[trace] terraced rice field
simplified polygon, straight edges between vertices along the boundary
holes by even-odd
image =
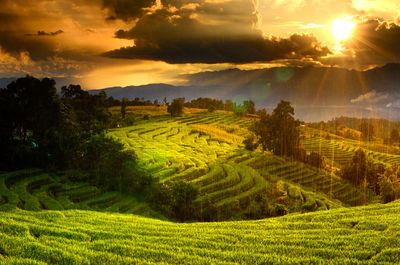
[[[104,192],[98,188],[87,183],[72,183],[67,181],[61,177],[45,173],[40,170],[33,169],[23,170],[8,173],[0,174],[0,210],[11,210],[17,208],[33,211],[50,210],[79,209],[128,213],[142,214],[149,209],[147,205],[140,202],[135,197],[123,195],[117,192]]]
[[[82,210],[48,211],[37,212],[18,210],[11,212],[0,212],[0,264],[341,264],[400,264],[400,201],[389,204],[337,209],[304,214],[295,214],[255,221],[245,221],[206,223],[189,223],[181,224],[124,214],[87,211]]]
[[[354,154],[354,152],[360,148],[365,151],[369,158],[373,160],[376,163],[380,163],[384,164],[388,166],[396,163],[400,163],[400,155],[395,154],[383,153],[370,150],[359,144],[354,141],[343,140],[335,139],[327,140],[320,137],[314,137],[310,138],[307,138],[302,141],[302,145],[309,151],[314,151],[320,153],[328,159],[332,161],[338,166],[344,166],[350,162]]]
[[[184,117],[176,118],[162,117],[140,122],[133,126],[121,129],[111,130],[109,134],[122,140],[128,148],[132,148],[137,153],[144,168],[161,182],[183,180],[192,182],[200,188],[200,194],[199,203],[203,200],[211,200],[219,209],[224,209],[228,212],[239,204],[245,208],[257,195],[267,193],[272,190],[277,181],[282,180],[286,183],[284,188],[289,200],[295,199],[289,191],[293,185],[300,189],[301,196],[294,196],[304,205],[312,204],[314,209],[324,209],[337,206],[343,203],[351,205],[357,205],[363,202],[358,190],[348,184],[342,182],[338,177],[324,173],[300,163],[286,161],[270,154],[265,154],[258,152],[250,152],[244,149],[237,139],[245,137],[244,133],[251,124],[252,120],[240,118],[232,114],[220,113],[202,113]],[[311,198],[307,204],[307,197]]]

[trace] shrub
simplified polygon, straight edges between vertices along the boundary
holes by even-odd
[[[257,141],[256,143],[256,139],[254,135],[252,134],[248,136],[243,142],[244,145],[245,143],[245,148],[250,151],[252,151],[256,149],[257,149],[258,145],[259,145]]]

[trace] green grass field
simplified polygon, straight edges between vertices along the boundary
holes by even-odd
[[[345,208],[302,214],[292,214],[287,216],[254,221],[243,221],[204,223],[175,223],[130,215],[114,213],[105,213],[81,210],[51,211],[38,212],[18,210],[10,212],[0,212],[0,264],[341,264],[400,264],[400,201],[385,205],[374,205],[351,208]]]
[[[0,211],[8,211],[18,208],[32,211],[51,210],[79,209],[99,211],[130,213],[139,214],[148,216],[161,217],[158,214],[151,210],[147,204],[142,202],[133,196],[123,195],[117,192],[105,192],[100,189],[85,182],[70,182],[64,177],[53,174],[45,173],[37,169],[28,169],[8,173],[0,174]]]
[[[335,175],[299,162],[293,161],[264,152],[245,150],[241,142],[246,136],[253,120],[222,112],[209,113],[205,112],[176,118],[165,116],[153,117],[149,120],[136,120],[134,126],[110,130],[108,134],[119,139],[138,154],[140,166],[160,182],[184,180],[191,183],[199,188],[199,196],[195,203],[198,208],[204,202],[212,202],[218,211],[218,220],[232,220],[212,223],[174,223],[167,220],[139,198],[114,192],[106,192],[85,182],[72,182],[65,175],[45,172],[37,169],[28,169],[0,174],[0,264],[400,264],[400,201],[387,204],[372,204],[367,206],[345,207],[351,205],[358,205],[368,202],[359,190]],[[348,162],[356,147],[338,138],[327,140],[320,137],[307,137],[302,141],[306,149],[320,152],[339,166]],[[266,203],[272,211],[282,206],[287,209],[288,215],[253,221],[234,221],[238,219],[255,219],[258,208]],[[395,163],[397,158],[395,154],[381,153],[367,149],[370,158],[390,164]]]

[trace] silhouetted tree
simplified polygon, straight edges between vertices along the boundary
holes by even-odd
[[[400,198],[400,166],[398,165],[394,165],[386,169],[384,173],[379,175],[378,182],[380,193],[384,202],[386,203]]]
[[[0,89],[0,100],[1,104],[0,109],[1,114],[0,118],[1,130],[1,144],[2,150],[0,160],[0,166],[3,168],[11,168],[27,166],[37,166],[48,163],[49,155],[51,155],[57,147],[56,143],[63,116],[59,100],[56,94],[55,81],[47,78],[40,80],[29,75],[24,78],[20,78],[8,85],[6,89]]]
[[[123,99],[122,97],[121,108],[121,115],[122,119],[125,119],[126,115],[126,108],[128,100],[128,99],[124,97]]]
[[[368,122],[364,121],[362,121],[362,123],[360,125],[361,137],[363,140],[370,141],[373,139],[374,133],[374,128],[372,124]]]
[[[399,143],[400,139],[400,137],[398,129],[394,128],[396,129],[392,129],[390,136],[390,142],[393,144],[395,144]]]
[[[256,113],[255,104],[251,99],[249,102],[248,110],[247,108],[247,113],[251,114],[255,114]]]
[[[301,123],[299,121],[294,119],[294,109],[291,105],[290,102],[281,100],[281,101],[273,111],[272,115],[268,115],[266,111],[260,112],[260,120],[256,122],[253,129],[255,133],[259,138],[259,141],[263,148],[263,150],[271,150],[274,154],[278,155],[293,156],[299,144],[299,132],[298,127]]]
[[[172,116],[182,116],[183,114],[184,103],[185,99],[183,98],[177,98],[173,100],[173,102],[169,105],[168,106],[167,110],[171,115]]]

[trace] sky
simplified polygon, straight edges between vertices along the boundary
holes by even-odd
[[[362,70],[400,61],[400,1],[394,0],[193,0],[40,0],[33,1],[19,0],[0,0],[0,77],[18,77],[28,74],[38,77],[57,77],[66,78],[88,89],[155,83],[180,84],[185,75],[206,71],[222,70],[231,68],[248,69],[270,68],[276,66],[331,66]]]

